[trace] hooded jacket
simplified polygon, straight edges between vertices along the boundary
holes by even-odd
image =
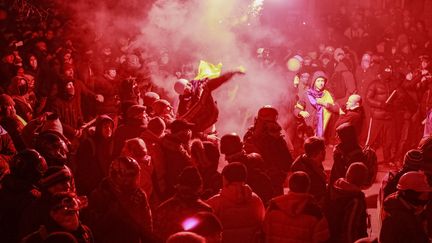
[[[365,196],[359,187],[350,183],[343,178],[339,178],[334,184],[330,193],[330,198],[326,208],[326,213],[330,228],[331,236],[330,242],[338,242],[342,243],[347,242],[354,242],[359,239],[367,236],[367,217]]]
[[[252,191],[248,185],[237,183],[232,183],[222,188],[219,194],[212,197],[207,202],[213,209],[216,216],[218,217],[222,224],[223,228],[222,242],[226,243],[235,242],[241,243],[242,242],[253,242],[257,239],[264,217],[265,210],[261,199],[254,193]]]
[[[310,87],[303,94],[299,94],[299,101],[305,103],[306,105],[304,110],[308,112],[311,115],[305,119],[306,124],[314,129],[317,136],[323,137],[326,131],[327,125],[332,117],[332,113],[336,113],[339,112],[339,107],[334,101],[334,99],[329,91],[324,87],[324,91],[317,91],[314,86],[317,79],[321,77],[325,79],[327,84],[328,79],[325,73],[321,71],[316,71],[312,76]],[[325,108],[317,104],[317,99],[320,99],[328,103],[329,106]],[[301,117],[300,114],[301,109],[296,107],[294,110],[294,115],[297,117]]]
[[[383,205],[385,214],[380,233],[380,243],[404,243],[413,242],[420,243],[425,242],[430,242],[424,228],[424,223],[422,219],[422,215],[416,215],[413,208],[395,192],[386,198]]]
[[[329,237],[329,231],[327,221],[318,205],[316,204],[312,195],[305,193],[296,193],[290,191],[285,195],[274,198],[270,202],[265,217],[263,229],[266,236],[266,242],[270,243],[273,242],[277,243],[290,242],[325,242]]]
[[[76,163],[77,163],[76,174],[76,179],[77,187],[80,193],[87,195],[91,193],[94,190],[104,177],[108,176],[108,172],[111,161],[113,159],[112,155],[113,147],[113,138],[104,138],[102,135],[102,125],[107,122],[114,124],[113,120],[108,115],[103,115],[98,117],[95,123],[96,128],[94,134],[82,141],[78,149]]]

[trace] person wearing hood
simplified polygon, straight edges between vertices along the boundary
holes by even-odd
[[[89,218],[88,223],[94,234],[95,242],[110,243],[120,243],[127,242],[131,243],[148,242],[154,242],[152,218],[151,213],[146,194],[139,186],[140,168],[138,162],[134,159],[130,157],[118,157],[112,161],[109,170],[108,176],[104,178],[96,189],[92,193],[89,198]]]
[[[424,226],[426,224],[424,214],[426,206],[430,201],[430,193],[432,192],[432,188],[429,184],[426,175],[422,172],[412,171],[404,174],[399,180],[397,187],[397,191],[386,198],[383,205],[384,213],[379,239],[381,243],[393,243],[414,242],[418,243],[425,242],[431,242]]]
[[[175,120],[170,125],[170,129],[171,133],[165,135],[161,140],[161,144],[160,148],[163,156],[162,164],[159,165],[160,169],[156,170],[157,176],[163,180],[164,188],[160,188],[160,193],[159,197],[161,200],[165,200],[174,195],[175,191],[176,179],[181,172],[185,167],[193,165],[190,154],[190,142],[194,125],[184,120]]]
[[[17,76],[12,79],[12,80],[9,86],[8,87],[8,92],[14,101],[15,103],[16,114],[23,118],[26,122],[29,122],[33,117],[33,109],[31,105],[27,100],[29,87],[28,82],[28,81],[25,77]]]
[[[80,127],[84,123],[84,119],[81,104],[81,95],[91,96],[99,102],[103,102],[103,96],[97,95],[90,90],[79,80],[75,79],[73,66],[65,64],[63,68],[63,77],[59,81],[57,87],[57,91],[54,97],[50,101],[47,108],[51,111],[59,115],[61,121],[64,126],[69,126],[77,130],[76,132],[76,136],[80,136],[80,131],[78,131]]]
[[[284,195],[273,198],[270,202],[266,212],[263,226],[263,230],[265,234],[266,243],[287,242],[326,242],[330,235],[327,221],[321,209],[315,201],[313,195],[309,194],[310,184],[310,177],[304,172],[299,171],[293,173],[288,180],[289,191]]]
[[[368,102],[371,109],[371,117],[369,123],[368,136],[366,140],[366,145],[376,149],[377,145],[377,141],[380,140],[382,144],[384,157],[384,163],[393,163],[394,156],[391,148],[394,141],[394,133],[393,110],[392,101],[394,94],[392,85],[392,77],[393,73],[392,66],[388,63],[383,63],[381,67],[381,71],[378,79],[369,86],[366,97],[366,101]]]
[[[246,153],[257,153],[261,155],[264,162],[273,186],[274,195],[283,195],[283,185],[293,160],[291,153],[293,149],[292,145],[289,139],[284,136],[283,132],[284,132],[278,120],[279,116],[279,113],[277,109],[269,105],[266,105],[259,109],[253,125],[248,130],[244,136],[243,140],[244,149]],[[238,150],[239,153],[242,150]]]
[[[329,185],[331,186],[336,180],[345,176],[347,170],[351,163],[359,161],[363,161],[364,157],[362,149],[358,142],[355,127],[350,123],[343,123],[336,128],[336,132],[338,137],[340,141],[335,147],[333,153],[333,159],[334,161],[331,169]]]
[[[260,234],[262,223],[264,218],[265,210],[264,206],[261,200],[246,183],[247,179],[247,171],[246,166],[238,162],[233,162],[224,167],[222,172],[223,180],[223,187],[220,193],[205,201],[210,205],[221,222],[223,227],[222,242],[253,242],[257,241]]]
[[[326,132],[331,129],[327,129],[331,118],[333,113],[339,113],[339,107],[336,103],[330,92],[326,88],[326,86],[328,79],[325,73],[321,71],[316,71],[313,75],[311,81],[311,85],[307,91],[303,94],[299,94],[300,98],[300,101],[304,101],[306,105],[306,109],[304,110],[295,107],[294,114],[298,117],[303,117],[305,120],[307,125],[315,129],[315,135],[319,137],[325,137]]]
[[[95,129],[94,134],[91,134],[81,142],[78,148],[76,156],[76,183],[78,192],[85,195],[88,195],[95,189],[102,179],[108,175],[109,166],[112,159],[113,140],[112,138],[114,127],[114,122],[108,115],[99,115],[95,122]]]
[[[361,162],[355,162],[350,165],[344,178],[337,179],[329,192],[329,199],[325,207],[326,214],[329,224],[331,238],[330,238],[329,242],[341,243],[350,242],[354,242],[357,240],[368,236],[367,231],[367,208],[365,196],[361,189],[367,184],[368,178],[368,168]]]
[[[152,198],[153,190],[153,184],[152,182],[154,167],[151,156],[148,153],[147,146],[143,139],[139,138],[133,138],[125,141],[124,146],[121,153],[121,156],[128,156],[134,158],[138,163],[140,167],[140,187],[146,194],[149,199]]]
[[[159,239],[164,241],[172,234],[185,230],[184,228],[185,224],[189,224],[186,221],[197,213],[202,212],[211,212],[213,211],[211,207],[200,199],[203,187],[203,183],[202,178],[197,168],[189,166],[182,171],[178,177],[176,188],[176,193],[171,198],[164,202],[155,210],[154,217],[154,225],[155,233],[159,238]]]
[[[141,105],[132,105],[127,109],[126,116],[124,120],[124,123],[118,126],[114,134],[113,140],[114,140],[113,156],[119,156],[126,140],[138,137],[145,131],[146,131],[146,127],[148,122],[148,118],[145,107]]]

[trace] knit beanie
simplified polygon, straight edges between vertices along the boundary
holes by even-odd
[[[152,117],[148,123],[148,124],[147,128],[154,134],[158,135],[158,136],[162,135],[166,128],[166,125],[164,121],[159,117]]]
[[[247,169],[245,165],[239,162],[232,162],[224,167],[222,171],[222,174],[225,179],[229,182],[246,182],[247,178]]]
[[[197,168],[192,166],[186,166],[180,174],[178,178],[178,185],[181,186],[187,187],[192,189],[195,190],[199,189],[202,185],[202,178]]]
[[[369,176],[368,168],[367,167],[364,163],[360,162],[355,162],[350,165],[346,173],[346,180],[350,183],[355,185],[361,187],[367,184]]]
[[[415,170],[420,170],[423,164],[423,155],[421,151],[416,149],[411,149],[413,150],[409,150],[405,155],[403,165],[404,167],[409,168]]]
[[[157,93],[153,92],[146,92],[144,95],[143,99],[144,105],[145,106],[149,107],[150,106],[157,100],[161,98],[160,97]]]

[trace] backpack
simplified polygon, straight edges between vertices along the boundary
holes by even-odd
[[[347,90],[344,78],[343,77],[343,73],[346,71],[337,71],[331,76],[327,85],[328,88],[330,92],[336,100],[339,99],[344,98],[346,95]]]

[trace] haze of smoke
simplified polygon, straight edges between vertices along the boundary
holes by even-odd
[[[200,59],[213,63],[223,63],[223,71],[234,69],[241,65],[246,68],[247,75],[241,78],[236,78],[223,86],[213,94],[218,103],[220,114],[217,126],[219,133],[236,132],[243,134],[248,126],[252,124],[254,116],[259,108],[268,104],[276,106],[280,106],[280,98],[287,95],[288,82],[284,73],[263,69],[257,59],[255,50],[259,47],[278,46],[290,40],[271,29],[260,26],[257,19],[247,18],[249,0],[157,0],[151,6],[147,0],[145,6],[138,0],[117,1],[105,0],[94,4],[84,0],[71,3],[81,20],[87,20],[88,27],[96,33],[97,40],[103,43],[117,41],[121,37],[127,38],[126,34],[132,32],[138,35],[135,40],[134,47],[145,46],[156,53],[161,50],[168,50],[173,63],[177,65],[193,60],[197,67]],[[175,76],[170,77],[168,81],[158,76],[153,76],[154,81],[169,92],[169,96],[175,96],[172,86],[175,81]]]
[[[244,133],[247,126],[253,122],[252,118],[260,107],[267,104],[278,106],[281,97],[287,94],[288,83],[285,76],[272,70],[264,70],[257,60],[254,51],[262,41],[271,38],[268,34],[276,34],[273,30],[263,28],[254,23],[254,29],[248,26],[241,17],[246,12],[244,2],[239,0],[228,0],[188,1],[158,0],[149,11],[148,18],[142,29],[144,41],[151,44],[155,48],[164,48],[169,47],[173,53],[181,53],[185,50],[194,57],[197,65],[200,59],[215,63],[222,62],[224,71],[236,68],[241,65],[245,67],[247,75],[241,78],[236,78],[216,91],[214,95],[220,109],[219,121],[217,125],[220,134],[232,132]],[[274,36],[275,43],[266,43],[267,45],[280,44],[284,40],[279,36]]]

